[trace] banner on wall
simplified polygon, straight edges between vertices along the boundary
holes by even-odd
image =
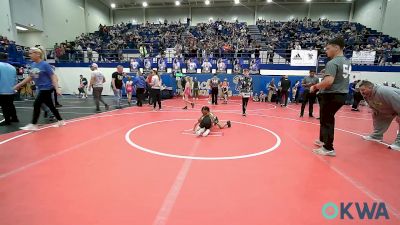
[[[172,71],[176,73],[177,72],[181,72],[181,70],[183,62],[181,58],[175,57],[173,60],[172,67]]]
[[[241,74],[242,72],[243,59],[240,59],[236,58],[235,60],[234,58],[233,65],[233,74]]]
[[[226,73],[227,65],[227,63],[225,59],[219,58],[217,61],[216,66],[217,64],[217,73]]]
[[[250,74],[260,74],[259,63],[260,65],[260,60],[258,59],[251,59],[250,61],[249,68]]]
[[[317,64],[318,54],[317,50],[291,50],[291,58],[290,65],[293,66],[316,66]]]
[[[198,62],[196,58],[189,58],[191,59],[187,60],[187,73],[197,73]]]
[[[159,72],[167,72],[167,58],[161,57],[163,58],[159,58],[157,61],[158,69],[157,67],[158,71]]]
[[[376,55],[376,51],[353,51],[352,58],[352,63],[356,64],[373,65],[375,60]]]
[[[136,73],[138,72],[140,67],[141,67],[140,63],[140,59],[138,58],[132,58],[130,61],[130,72]]]
[[[145,58],[144,61],[143,71],[146,73],[150,72],[151,70],[152,72],[152,58]]]
[[[203,61],[202,66],[202,73],[211,73],[212,65],[209,59],[207,58],[206,57]]]

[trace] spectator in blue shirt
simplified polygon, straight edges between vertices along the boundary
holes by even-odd
[[[146,84],[147,84],[145,79],[142,74],[143,73],[138,72],[138,74],[133,80],[133,85],[136,86],[136,92],[137,102],[137,106],[142,107],[143,103],[143,96],[146,89]]]
[[[59,89],[57,76],[55,75],[51,66],[47,62],[43,61],[43,52],[38,48],[31,48],[29,52],[29,56],[33,62],[31,65],[31,70],[28,77],[26,78],[20,83],[15,86],[15,89],[19,89],[25,84],[34,80],[38,91],[34,104],[34,110],[33,114],[32,123],[24,127],[21,127],[22,130],[35,131],[39,129],[37,125],[38,119],[40,115],[40,110],[43,103],[49,108],[58,121],[55,126],[58,127],[62,126],[66,124],[62,119],[57,109],[55,107],[51,95],[54,89],[55,89],[58,95],[61,95],[60,89]]]
[[[0,122],[0,126],[4,126],[9,125],[13,122],[19,122],[18,117],[17,119],[16,111],[15,107],[13,103],[14,95],[15,92],[13,88],[16,83],[16,74],[17,76],[16,70],[13,66],[7,63],[0,62],[0,105],[3,112],[4,120]],[[7,60],[6,55],[0,55],[0,60]]]

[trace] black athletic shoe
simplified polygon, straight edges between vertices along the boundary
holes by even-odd
[[[108,110],[109,110],[110,106],[109,108],[109,105],[105,105],[105,109]]]
[[[308,116],[311,118],[315,117],[311,114],[311,115]]]
[[[300,114],[300,117],[303,117],[303,114]]]
[[[56,104],[55,107],[58,108],[62,107],[62,105],[60,104]]]
[[[183,110],[187,110],[188,109],[186,105],[183,109]]]
[[[229,129],[231,126],[231,121],[227,121],[227,125]]]
[[[242,116],[246,117],[246,113],[243,113]]]
[[[0,126],[7,126],[12,124],[10,122],[6,122],[4,121],[0,123]]]
[[[191,105],[193,109],[195,104],[193,103],[191,103],[191,104]]]
[[[13,118],[9,121],[11,122],[15,122],[16,123],[20,122],[18,118]]]

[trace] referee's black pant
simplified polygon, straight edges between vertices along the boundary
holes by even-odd
[[[212,90],[212,104],[213,104],[217,105],[218,103],[217,104],[218,100],[218,87],[213,87]]]
[[[335,118],[336,113],[345,103],[346,98],[346,94],[336,93],[323,93],[319,95],[320,105],[320,139],[324,144],[325,149],[330,150],[334,150],[333,145],[334,138]]]
[[[311,92],[307,89],[303,91],[303,102],[302,102],[300,115],[303,116],[304,114],[305,107],[308,102],[309,105],[309,116],[312,116],[313,114],[313,106],[315,102],[316,98],[316,94]]]

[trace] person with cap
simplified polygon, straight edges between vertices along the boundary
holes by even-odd
[[[240,76],[239,80],[238,81],[240,95],[242,96],[242,115],[245,116],[246,116],[246,111],[249,99],[251,97],[253,90],[253,82],[251,76],[250,78],[249,70],[247,69],[243,69],[243,76]]]
[[[373,111],[372,115],[374,131],[369,136],[363,136],[364,140],[372,141],[381,142],[383,138],[383,134],[387,131],[391,124],[394,118],[399,126],[396,140],[388,147],[394,150],[400,151],[400,132],[399,134],[400,126],[400,90],[392,87],[376,85],[369,81],[364,81],[359,82],[359,88],[360,92],[369,106]]]
[[[96,110],[97,112],[101,112],[100,107],[100,103],[101,101],[104,105],[106,110],[109,110],[109,106],[102,98],[103,85],[106,81],[106,80],[103,74],[98,70],[98,66],[96,63],[92,63],[90,67],[91,73],[91,78],[89,86],[89,92],[93,87],[93,96],[96,106]]]
[[[313,117],[313,106],[316,100],[316,93],[310,92],[310,87],[318,83],[319,83],[319,79],[315,76],[315,70],[310,70],[309,75],[310,76],[306,76],[302,81],[302,87],[304,88],[303,95],[303,99],[301,107],[300,117],[303,117],[306,104],[308,103],[309,105],[309,117]]]
[[[0,126],[4,126],[11,125],[11,122],[19,122],[16,114],[16,110],[13,102],[14,100],[14,96],[15,92],[14,87],[17,81],[17,73],[15,67],[9,64],[4,62],[0,62],[0,106],[3,112],[4,121],[0,122]],[[0,60],[6,60],[8,56],[4,55],[0,55]]]
[[[54,126],[59,127],[65,125],[66,123],[61,117],[58,111],[55,107],[51,95],[54,89],[58,95],[62,95],[58,85],[58,81],[57,77],[54,73],[53,68],[47,62],[43,61],[43,52],[38,48],[33,47],[29,51],[29,56],[33,62],[30,66],[31,68],[28,76],[20,83],[15,86],[14,89],[17,90],[29,82],[34,81],[38,90],[38,93],[34,102],[34,108],[33,115],[31,123],[21,128],[23,130],[33,131],[37,131],[39,128],[37,124],[40,115],[41,107],[43,103],[49,108],[58,121]]]
[[[310,87],[310,92],[314,92],[319,89],[320,107],[320,134],[319,140],[315,140],[315,144],[321,148],[319,148],[312,151],[316,154],[327,156],[337,156],[333,146],[335,123],[335,115],[344,104],[345,104],[346,96],[348,92],[349,78],[351,70],[351,63],[344,55],[343,50],[345,46],[345,40],[341,37],[337,37],[328,41],[326,48],[326,54],[331,60],[326,64],[324,76],[321,82]]]

